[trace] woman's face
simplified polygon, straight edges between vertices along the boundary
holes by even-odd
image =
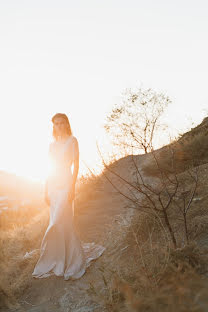
[[[63,135],[65,133],[65,129],[67,124],[66,125],[66,120],[64,118],[60,117],[56,117],[54,121],[54,127],[56,131],[57,135]]]

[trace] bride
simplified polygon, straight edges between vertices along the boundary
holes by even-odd
[[[78,279],[86,272],[86,268],[90,265],[92,260],[101,256],[106,247],[93,243],[85,243],[80,240],[74,224],[74,208],[75,188],[79,167],[79,147],[77,138],[72,133],[70,124],[66,114],[58,113],[52,117],[53,129],[53,136],[54,140],[50,143],[48,152],[50,169],[45,186],[45,201],[50,207],[50,221],[41,243],[39,258],[35,266],[32,276],[36,278],[44,278],[52,275],[63,276],[65,280],[73,279]],[[73,174],[71,168],[73,163]]]

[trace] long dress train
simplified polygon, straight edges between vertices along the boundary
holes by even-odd
[[[63,142],[55,141],[50,144],[49,151],[50,173],[48,177],[48,194],[50,201],[50,221],[41,243],[40,252],[40,256],[35,266],[32,276],[36,278],[44,278],[52,275],[63,276],[64,280],[73,279],[78,279],[86,272],[86,268],[91,264],[91,261],[100,257],[106,248],[93,242],[91,243],[85,243],[81,241],[74,225],[74,199],[70,202],[68,199],[68,192],[69,192],[72,180],[72,175],[71,166],[76,156],[79,155],[79,148],[77,139],[74,135],[70,135],[63,144]]]

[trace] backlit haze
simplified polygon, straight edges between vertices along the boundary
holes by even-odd
[[[74,135],[78,138],[80,153],[80,175],[88,171],[87,166],[98,173],[100,169],[100,157],[97,151],[96,139],[103,153],[112,151],[103,128],[104,119],[114,103],[119,103],[123,91],[127,88],[134,88],[141,86],[166,93],[172,100],[164,119],[169,125],[173,135],[201,122],[206,115],[208,106],[207,83],[208,64],[207,60],[208,50],[208,6],[207,1],[160,1],[124,1],[120,0],[102,1],[62,1],[42,0],[16,1],[0,0],[0,103],[1,107],[0,122],[1,143],[0,170],[8,171],[35,180],[44,181],[47,173],[47,160],[48,146],[52,139],[52,125],[51,118],[57,111],[68,115]],[[167,136],[164,132],[158,142],[158,146],[169,141]]]

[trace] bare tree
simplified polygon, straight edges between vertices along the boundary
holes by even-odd
[[[134,92],[132,89],[126,89],[124,92],[121,105],[115,104],[111,112],[107,115],[104,127],[106,131],[111,135],[114,146],[119,146],[119,149],[125,149],[127,154],[130,154],[132,146],[137,150],[142,150],[146,153],[150,152],[153,148],[153,144],[155,135],[158,131],[166,128],[167,126],[161,123],[160,119],[165,109],[171,101],[168,96],[167,96],[162,93],[158,93],[150,88],[145,89],[139,88]]]
[[[174,228],[174,219],[177,218],[182,222],[184,229],[184,233],[187,243],[189,243],[189,233],[187,216],[189,212],[198,184],[198,173],[199,167],[192,167],[187,172],[192,179],[192,183],[189,183],[187,189],[184,191],[184,178],[181,178],[179,173],[178,175],[174,169],[175,167],[174,151],[170,145],[169,147],[172,159],[171,164],[172,164],[171,173],[167,174],[167,172],[163,171],[160,166],[156,156],[156,153],[153,149],[151,154],[158,167],[159,173],[159,181],[158,185],[154,187],[146,182],[135,160],[135,155],[131,154],[131,158],[134,165],[136,176],[136,181],[133,182],[121,176],[119,173],[112,170],[112,167],[106,164],[101,154],[98,146],[97,146],[102,159],[102,161],[106,170],[102,172],[106,178],[117,191],[119,193],[127,199],[134,205],[131,207],[163,220],[174,247],[177,248],[179,243],[176,238],[176,231]],[[125,192],[119,188],[113,180],[107,175],[107,171],[115,176],[128,188],[129,192]],[[176,208],[179,208],[179,216],[176,210]],[[135,196],[138,194],[143,196]]]

